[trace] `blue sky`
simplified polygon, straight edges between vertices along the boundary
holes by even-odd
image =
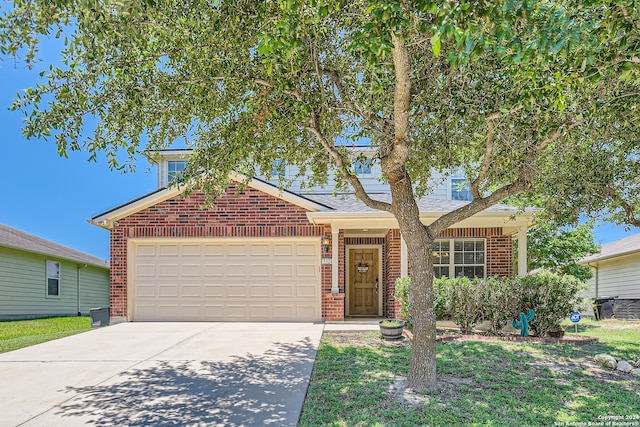
[[[139,158],[136,173],[124,173],[109,170],[105,158],[99,158],[97,162],[87,162],[88,153],[69,152],[69,158],[61,158],[57,153],[55,143],[36,140],[26,140],[21,133],[22,113],[7,110],[17,92],[34,85],[39,79],[38,72],[48,66],[48,62],[57,59],[53,51],[41,53],[42,64],[32,70],[26,70],[21,63],[15,63],[7,58],[0,62],[0,127],[2,131],[3,175],[4,201],[0,206],[0,223],[105,259],[109,258],[109,232],[88,223],[89,218],[156,189],[156,170],[143,158]],[[607,243],[638,232],[636,228],[628,231],[610,224],[604,224],[596,229],[596,240],[601,243]]]

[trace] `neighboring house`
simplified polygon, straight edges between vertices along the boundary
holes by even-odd
[[[640,319],[640,234],[636,234],[602,246],[600,252],[582,259],[578,264],[591,266],[593,277],[588,281],[589,287],[587,297],[594,299],[598,299],[603,303],[607,297],[615,298],[613,302],[613,317],[624,319]]]
[[[167,150],[154,159],[158,167],[158,190],[96,216],[89,221],[111,232],[111,322],[164,320],[201,321],[307,321],[340,320],[346,317],[367,316],[372,317],[395,316],[399,307],[394,298],[395,279],[409,273],[407,250],[394,217],[389,213],[370,209],[352,195],[335,195],[321,187],[303,190],[297,181],[281,192],[274,183],[280,174],[296,174],[286,165],[277,163],[264,179],[252,178],[243,192],[237,193],[239,175],[211,209],[201,209],[206,197],[197,191],[185,200],[176,186],[167,186],[187,164],[189,150]],[[433,252],[436,276],[508,276],[513,274],[513,236],[517,235],[521,254],[526,253],[526,231],[532,221],[532,215],[505,205],[497,205],[470,218],[443,233]],[[440,178],[434,185],[436,198],[426,198],[419,201],[423,222],[428,224],[443,214],[469,202],[459,199],[464,186],[450,178]],[[366,163],[356,165],[366,188],[379,193],[371,196],[380,200],[390,200],[387,186],[379,180],[380,171]],[[526,256],[519,258],[519,274],[526,274]]]
[[[0,225],[0,319],[27,318],[60,315],[68,316],[89,314],[91,308],[109,306],[109,267],[106,261],[21,231],[4,225]]]

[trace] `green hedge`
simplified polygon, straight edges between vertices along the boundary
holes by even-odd
[[[530,323],[531,334],[538,336],[545,336],[551,331],[560,330],[560,322],[582,303],[579,293],[587,287],[585,283],[570,275],[562,275],[547,271],[542,271],[537,274],[521,278],[501,277],[482,279],[473,279],[463,278],[434,280],[434,308],[438,319],[450,318],[459,326],[462,332],[467,333],[483,320],[487,320],[490,326],[489,333],[497,334],[513,318],[517,317],[520,312],[526,312],[533,307],[536,316]],[[406,319],[410,318],[410,305],[409,298],[410,278],[404,277],[396,280],[396,300],[400,302],[400,316]]]

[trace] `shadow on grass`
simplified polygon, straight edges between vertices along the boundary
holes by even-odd
[[[277,343],[265,354],[237,357],[228,361],[213,362],[205,361],[146,361],[101,385],[69,388],[67,392],[79,395],[58,408],[56,415],[68,420],[80,416],[84,424],[99,426],[123,426],[212,425],[238,426],[243,425],[264,425],[283,426],[296,425],[316,352],[312,344],[305,340],[294,345]]]
[[[455,341],[438,345],[437,352],[438,389],[419,405],[412,404],[403,398],[401,393],[389,393],[395,377],[406,375],[411,352],[409,346],[391,348],[364,337],[348,346],[325,341],[321,346],[300,426],[331,425],[499,425],[537,426],[570,421],[597,422],[598,416],[607,414],[634,415],[632,408],[640,397],[638,389],[640,382],[622,374],[593,370],[591,363],[586,363],[592,350],[605,351],[606,345],[575,346],[570,344],[532,344],[528,343]]]

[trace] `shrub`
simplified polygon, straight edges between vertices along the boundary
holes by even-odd
[[[520,294],[518,310],[512,315],[516,315],[521,311],[525,312],[530,308],[535,309],[535,316],[530,325],[532,333],[537,336],[545,336],[548,332],[560,329],[560,322],[572,312],[576,307],[582,303],[582,297],[578,294],[586,288],[586,284],[578,279],[571,275],[562,275],[543,270],[537,274],[519,279],[519,288]]]
[[[489,333],[494,334],[498,334],[513,316],[513,311],[517,310],[520,300],[520,296],[516,289],[520,286],[516,279],[504,277],[502,278],[492,278],[486,279],[478,291],[482,293],[482,306],[483,318],[489,322]]]
[[[401,319],[409,320],[410,314],[409,290],[410,288],[410,277],[406,276],[397,278],[395,282],[395,299],[400,303],[400,307],[398,315]]]
[[[434,285],[433,289],[434,293],[434,308],[436,319],[440,320],[450,318],[452,314],[448,311],[447,296],[445,291],[446,289],[448,279],[434,279]]]
[[[472,280],[462,277],[460,278],[444,280],[443,287],[446,311],[450,314],[452,318],[460,328],[463,333],[469,333],[482,319],[482,305],[483,303],[482,294],[479,290],[483,283],[483,279],[476,279]]]

